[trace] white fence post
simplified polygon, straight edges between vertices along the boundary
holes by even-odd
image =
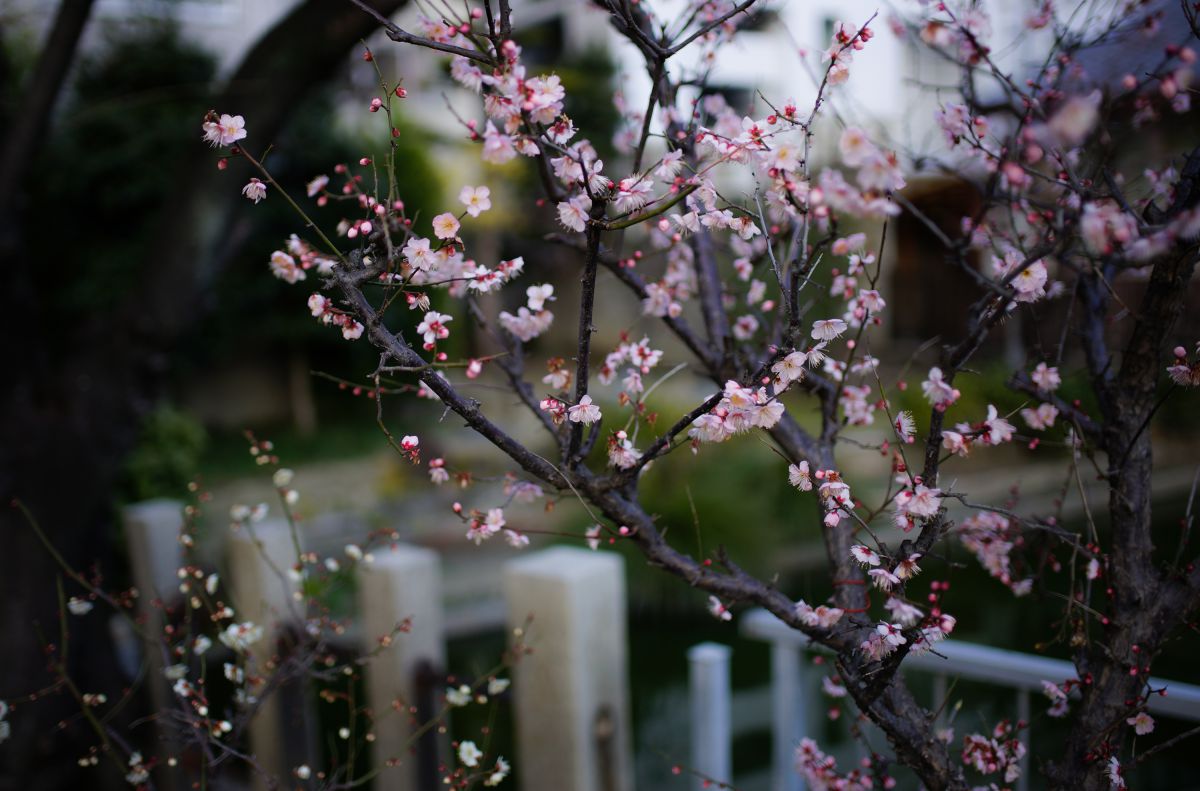
[[[521,786],[528,791],[547,789],[571,789],[575,791],[632,791],[631,735],[628,696],[626,601],[622,558],[618,555],[557,546],[506,563],[504,583],[510,629],[525,628],[527,618],[532,617],[522,639],[533,652],[521,658],[514,668],[513,692]]]
[[[365,652],[377,650],[383,637],[391,635],[390,645],[372,658],[366,666],[367,693],[374,718],[374,765],[383,766],[388,759],[399,758],[399,766],[384,769],[372,786],[383,791],[411,791],[438,786],[439,737],[432,728],[419,744],[410,744],[417,729],[436,714],[442,688],[431,683],[445,672],[445,641],[443,625],[440,558],[434,550],[402,545],[391,550],[380,550],[372,564],[359,566],[359,608],[364,628]],[[399,625],[408,620],[408,631],[392,635]]]
[[[159,499],[124,506],[121,513],[135,584],[139,590],[138,608],[148,633],[156,639],[142,647],[149,669],[151,699],[156,711],[165,712],[175,704],[169,682],[163,677],[164,661],[161,639],[164,625],[163,610],[151,603],[156,597],[168,602],[177,595],[179,583],[177,571],[184,561],[184,550],[178,539],[183,525],[182,503],[173,500]],[[180,757],[182,745],[167,725],[159,729],[163,748],[168,757]],[[179,785],[173,772],[162,771],[158,773],[159,785],[169,790]]]
[[[772,752],[773,775],[772,788],[778,791],[804,791],[805,785],[803,777],[796,771],[794,763],[795,750],[801,739],[807,735],[804,706],[808,703],[804,698],[804,659],[802,649],[797,646],[774,641],[771,645],[771,659],[773,739]]]
[[[228,545],[230,580],[237,622],[251,621],[263,627],[263,637],[250,648],[254,671],[247,670],[247,674],[265,675],[270,671],[264,665],[276,654],[279,636],[301,604],[292,599],[297,586],[286,573],[298,560],[288,524],[282,520],[267,520],[234,533]],[[307,735],[304,729],[286,721],[284,696],[289,690],[279,689],[260,707],[249,728],[251,748],[260,765],[268,774],[282,778],[290,775],[289,756],[296,759],[295,753],[303,751]],[[257,788],[267,787],[262,778],[255,778]]]
[[[688,650],[691,730],[691,768],[703,777],[696,779],[695,787],[701,790],[712,787],[710,781],[721,783],[732,783],[731,736],[731,701],[730,660],[732,649],[722,644],[707,642],[692,647]]]

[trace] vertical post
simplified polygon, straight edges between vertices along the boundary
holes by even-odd
[[[1019,734],[1020,742],[1025,746],[1025,751],[1019,763],[1021,773],[1017,783],[1017,791],[1029,791],[1030,747],[1030,734],[1027,728]],[[1017,690],[1017,719],[1027,725],[1031,722],[1031,708],[1030,693],[1028,689],[1022,688]]]
[[[772,788],[776,791],[804,791],[805,784],[803,779],[794,767],[794,751],[800,740],[807,734],[804,707],[805,703],[803,692],[803,660],[801,648],[781,642],[773,642],[771,648],[771,667],[773,707],[773,775]]]
[[[936,728],[944,728],[947,719],[946,712],[948,689],[948,683],[946,673],[935,673],[933,680],[933,695],[932,708],[937,714],[934,724]]]
[[[238,622],[250,621],[263,627],[263,637],[249,649],[252,660],[246,675],[264,676],[270,673],[269,665],[277,654],[279,641],[301,606],[292,598],[297,588],[286,572],[297,562],[296,551],[288,524],[282,520],[268,520],[234,534],[228,546],[231,589]],[[282,698],[286,695],[303,695],[303,690],[281,688],[262,704],[249,728],[251,750],[264,770],[275,777],[287,777],[293,766],[305,762],[305,745],[296,743],[306,741],[303,702],[288,704]],[[285,711],[294,711],[302,716],[301,727],[285,718]],[[261,777],[256,777],[255,784],[260,789],[267,786]]]
[[[432,766],[433,785],[437,785],[438,741],[433,728],[419,746],[413,742],[416,730],[437,712],[431,704],[440,695],[434,681],[444,676],[445,658],[440,557],[434,550],[402,545],[388,551],[380,551],[371,566],[359,566],[359,610],[365,633],[365,652],[375,651],[386,642],[387,646],[366,664],[367,695],[374,719],[373,765],[384,766],[389,759],[399,759],[399,766],[385,769],[372,783],[380,791],[412,791],[427,787]],[[405,631],[397,633],[403,623]]]
[[[732,783],[731,736],[731,722],[730,647],[717,643],[707,642],[692,647],[688,652],[689,673],[691,738],[691,767],[705,779],[697,778],[695,787],[701,791],[712,786],[707,782]]]
[[[157,712],[166,712],[176,704],[168,681],[163,677],[164,655],[160,640],[163,634],[164,621],[162,608],[151,604],[156,599],[167,601],[175,597],[179,585],[177,570],[183,565],[184,553],[179,538],[183,523],[182,504],[172,500],[159,499],[128,505],[122,509],[122,520],[129,551],[134,581],[141,594],[138,601],[139,614],[144,620],[148,633],[156,637],[156,642],[143,646],[149,669],[151,699]],[[167,756],[179,758],[183,747],[169,726],[160,726],[160,738]],[[175,773],[164,770],[156,773],[159,785],[168,791],[178,785]],[[164,760],[159,762],[160,766],[167,766]]]
[[[516,719],[517,756],[523,790],[568,789],[575,791],[632,791],[631,738],[627,674],[627,632],[623,562],[619,555],[557,546],[507,563],[503,574],[509,627],[524,630],[523,642],[533,652],[521,658],[514,668],[513,700]]]

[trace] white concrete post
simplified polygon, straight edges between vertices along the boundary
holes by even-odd
[[[359,610],[364,629],[365,653],[379,649],[381,638],[391,635],[390,645],[375,655],[366,666],[367,694],[374,717],[373,765],[382,766],[390,758],[400,759],[400,766],[385,769],[373,780],[373,786],[384,791],[413,791],[430,786],[428,772],[432,770],[432,784],[437,785],[438,739],[434,730],[429,732],[432,743],[421,748],[432,752],[432,765],[421,766],[413,736],[422,719],[436,714],[444,686],[426,687],[425,699],[433,704],[430,710],[414,713],[422,697],[417,678],[423,667],[441,676],[445,671],[445,640],[443,624],[440,559],[436,551],[408,545],[378,552],[372,565],[359,565]],[[396,627],[407,620],[411,626],[407,632],[392,635]],[[392,705],[399,701],[399,711]]]
[[[731,703],[730,660],[732,649],[728,646],[707,641],[688,650],[689,672],[691,735],[691,768],[703,777],[696,779],[695,787],[701,791],[712,786],[709,781],[717,783],[732,783],[731,736]]]
[[[130,553],[135,583],[141,592],[140,603],[144,613],[151,612],[150,602],[157,596],[169,600],[178,595],[177,569],[183,564],[184,552],[178,538],[183,525],[182,503],[173,500],[157,499],[129,505],[122,509],[122,518]]]
[[[287,623],[294,620],[293,613],[303,616],[303,604],[292,599],[297,587],[287,572],[297,563],[297,554],[289,526],[285,520],[267,520],[257,524],[245,526],[234,534],[228,545],[230,581],[236,623],[249,621],[263,627],[263,637],[250,648],[253,659],[253,673],[263,677],[271,672],[265,665],[275,654],[279,636]],[[251,749],[263,769],[276,777],[287,778],[293,767],[288,766],[289,747],[295,747],[296,737],[305,738],[301,730],[285,721],[282,696],[287,690],[276,690],[273,696],[261,706],[249,728]],[[261,789],[266,787],[261,778],[256,778],[255,785]]]
[[[170,601],[178,595],[179,580],[176,572],[184,561],[184,550],[178,539],[183,525],[182,503],[173,500],[159,499],[128,505],[122,509],[122,518],[135,584],[139,591],[138,607],[146,632],[155,639],[142,647],[149,669],[151,699],[157,712],[165,712],[176,703],[169,683],[163,675],[164,661],[162,643],[164,622],[162,609],[151,604],[155,598]],[[166,757],[180,757],[182,746],[167,726],[160,729]],[[179,785],[173,772],[161,771],[156,773],[160,785],[169,791]]]
[[[523,641],[533,652],[521,658],[514,668],[513,692],[517,742],[517,762],[523,790],[568,789],[575,791],[632,791],[631,735],[628,696],[626,601],[622,558],[618,555],[557,546],[506,563],[504,583],[510,629],[524,628],[528,617],[532,616]]]
[[[772,788],[776,791],[804,791],[805,786],[804,779],[795,769],[794,762],[795,749],[806,734],[804,708],[807,703],[804,699],[803,669],[804,659],[802,650],[797,646],[781,642],[773,642],[771,646],[771,668],[773,699],[773,777]]]

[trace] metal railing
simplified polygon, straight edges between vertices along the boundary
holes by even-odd
[[[826,709],[816,685],[807,676],[812,673],[802,654],[816,649],[805,635],[791,628],[764,610],[751,610],[742,616],[738,624],[742,635],[771,644],[771,670],[772,790],[777,791],[802,791],[806,785],[792,763],[796,744],[811,732],[810,718]],[[983,682],[1015,690],[1017,718],[1029,722],[1031,713],[1031,693],[1041,694],[1043,680],[1059,684],[1078,675],[1070,662],[953,640],[945,640],[932,652],[907,657],[902,667],[934,674],[934,710],[943,706],[949,678]],[[720,782],[732,782],[729,667],[732,651],[727,647],[706,642],[689,650],[692,734],[692,767],[701,775]],[[1165,694],[1151,696],[1146,705],[1151,714],[1200,722],[1200,686],[1153,677],[1147,681],[1153,689],[1165,689]],[[1025,751],[1018,791],[1028,789],[1029,751]],[[1022,732],[1022,739],[1028,739],[1028,729]]]

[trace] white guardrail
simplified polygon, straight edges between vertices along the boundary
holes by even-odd
[[[810,732],[810,718],[826,709],[817,687],[805,677],[814,672],[803,659],[803,652],[819,649],[806,638],[763,609],[750,610],[738,620],[742,635],[771,644],[772,791],[804,791],[804,781],[792,764],[795,746]],[[1070,662],[948,639],[938,644],[936,652],[906,657],[902,667],[934,674],[935,707],[946,698],[947,680],[953,678],[983,682],[1016,690],[1016,718],[1029,721],[1031,714],[1031,693],[1041,694],[1043,680],[1059,683],[1076,677],[1076,670]],[[706,642],[689,650],[692,736],[692,768],[712,781],[732,783],[732,779],[729,665],[732,653],[728,647]],[[1165,689],[1165,694],[1151,696],[1146,706],[1152,714],[1200,722],[1200,686],[1154,677],[1149,678],[1150,687]],[[1028,789],[1029,752],[1025,755],[1018,791]]]

